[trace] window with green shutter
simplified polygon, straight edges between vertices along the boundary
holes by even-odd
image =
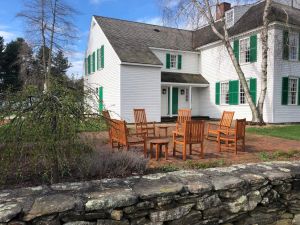
[[[239,40],[234,40],[233,48],[236,60],[239,62]]]
[[[104,54],[104,45],[102,45],[101,48],[101,66],[102,70],[104,67],[104,59],[105,61]]]
[[[233,80],[235,81],[229,81],[229,104],[232,105],[238,105],[239,101],[239,81],[237,80]]]
[[[217,82],[215,88],[215,103],[216,105],[220,105],[220,82]]]
[[[93,52],[92,57],[92,72],[94,73],[96,69],[96,64],[95,66],[96,60],[96,54],[97,53]]]
[[[182,55],[178,55],[178,69],[180,70],[182,67]]]
[[[88,59],[88,74],[91,74],[91,57],[89,54]]]
[[[166,68],[169,69],[170,69],[170,53],[167,53],[166,56]]]
[[[254,35],[250,37],[250,62],[256,62],[257,60],[257,35]]]
[[[250,94],[254,103],[255,104],[256,104],[257,94],[257,79],[255,78],[251,78],[250,81]]]
[[[289,60],[289,32],[285,30],[283,32],[283,59],[285,60]]]
[[[298,105],[300,105],[300,78],[298,78]]]

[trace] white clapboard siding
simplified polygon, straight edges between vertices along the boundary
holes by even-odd
[[[278,123],[291,122],[300,122],[300,106],[296,105],[291,106],[287,105],[281,105],[282,89],[282,77],[293,76],[300,78],[300,61],[288,61],[282,59],[283,39],[283,28],[277,28],[275,34],[275,42],[276,40],[275,47],[275,59],[274,78],[275,76],[274,85],[274,122]],[[299,32],[299,30],[295,32]]]
[[[114,117],[118,117],[120,113],[120,60],[102,30],[93,17],[92,20],[87,49],[86,53],[86,57],[101,47],[101,45],[104,45],[104,68],[98,71],[96,65],[96,72],[90,75],[86,75],[84,79],[85,85],[91,87],[95,90],[100,86],[104,87],[103,88],[103,99],[105,107],[106,108],[111,111]],[[94,108],[97,108],[97,102]]]
[[[235,70],[225,47],[221,44],[217,44],[201,50],[201,66],[200,73],[207,79],[210,84],[210,87],[201,89],[201,99],[199,100],[200,106],[200,115],[206,115],[212,118],[220,118],[224,110],[235,111],[235,118],[238,119],[245,118],[248,120],[252,120],[252,114],[249,105],[215,105],[215,86],[216,82],[234,80],[238,80],[238,76]],[[261,82],[260,78],[261,74],[261,48],[260,37],[258,33],[258,45],[257,62],[242,65],[242,70],[244,71],[246,78],[257,78],[257,100],[259,97]],[[268,72],[270,75],[268,78],[268,89],[264,111],[264,118],[266,122],[273,122],[273,109],[272,105],[273,83],[273,57],[269,57],[269,63]],[[273,41],[270,37],[270,45],[273,46]],[[244,35],[247,37],[256,33]],[[270,51],[272,55],[273,48],[271,46]],[[270,30],[270,34],[272,37],[273,30]],[[243,37],[242,35],[239,39]]]
[[[133,111],[134,108],[144,108],[146,111],[148,121],[155,121],[160,122],[161,116],[161,67],[140,66],[122,65],[121,66],[121,117],[128,122],[134,122]]]

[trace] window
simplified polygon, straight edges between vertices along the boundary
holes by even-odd
[[[223,82],[225,83],[221,83],[221,104],[229,104],[229,82]]]
[[[170,57],[170,68],[175,68],[176,70],[177,64],[177,55],[175,55],[171,54]]]
[[[299,36],[297,34],[293,33],[289,35],[289,49],[290,57],[289,55],[290,60],[297,60],[298,58],[298,40]]]
[[[241,83],[242,82],[238,82],[240,83],[240,104],[246,104],[247,103],[245,95],[245,92],[243,87]],[[250,88],[250,80],[247,80],[248,87]]]
[[[250,38],[244,38],[246,39],[241,39],[240,42],[240,63],[246,63],[250,62]]]
[[[289,78],[289,82],[288,95],[288,103],[291,105],[296,105],[297,103],[297,95],[298,89],[297,91],[298,83],[298,78]]]
[[[234,10],[232,9],[233,10],[226,11],[225,14],[225,19],[226,27],[228,28],[233,26],[234,24]]]

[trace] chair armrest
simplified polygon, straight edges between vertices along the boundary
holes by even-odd
[[[180,136],[184,136],[183,132],[176,131],[172,131],[173,135]]]

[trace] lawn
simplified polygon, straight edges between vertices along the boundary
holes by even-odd
[[[253,134],[269,136],[287,139],[292,140],[300,140],[300,125],[275,125],[271,126],[261,127],[249,127],[246,131]]]

